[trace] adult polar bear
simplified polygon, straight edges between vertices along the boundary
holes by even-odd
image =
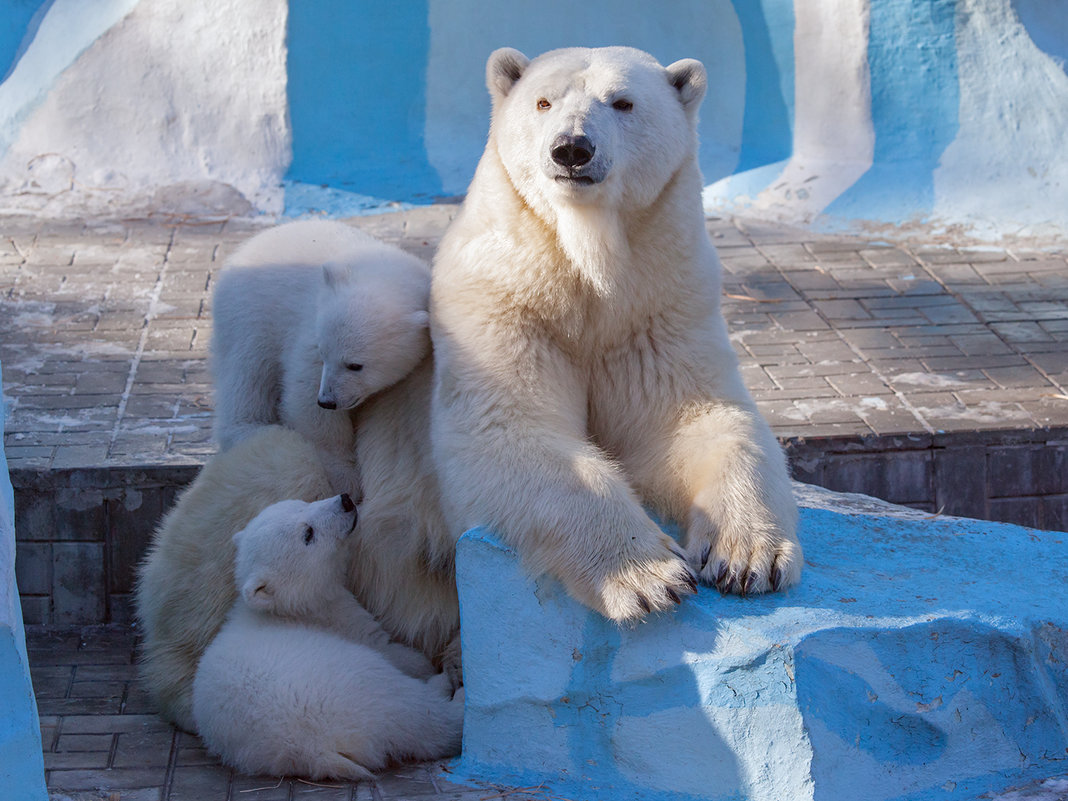
[[[614,620],[632,619],[669,606],[695,588],[691,569],[724,591],[762,592],[798,582],[803,557],[795,533],[797,513],[782,452],[743,386],[719,307],[721,266],[705,231],[697,153],[697,112],[706,87],[705,69],[693,59],[663,67],[641,50],[615,48],[555,50],[531,61],[513,48],[493,52],[486,69],[494,109],[488,143],[461,212],[441,242],[432,279],[431,306],[435,361],[432,439],[448,527],[455,534],[477,524],[490,526],[515,547],[535,572],[547,570],[560,578],[571,594]],[[685,525],[685,556],[651,519],[642,503]]]

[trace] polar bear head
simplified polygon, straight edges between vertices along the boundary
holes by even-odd
[[[235,578],[238,592],[247,605],[255,610],[288,616],[298,616],[314,610],[344,587],[344,560],[339,557],[339,546],[357,524],[357,509],[347,493],[313,503],[296,500],[278,502],[264,509],[233,537],[236,547]]]
[[[323,283],[316,321],[316,344],[323,365],[317,403],[324,409],[352,409],[372,395],[398,382],[412,371],[430,350],[428,310],[429,276],[427,268],[412,257],[413,264],[394,264],[396,271],[388,271],[388,262],[407,261],[403,254],[389,256],[369,269],[354,270],[344,263],[328,263],[323,266]]]
[[[663,68],[651,55],[625,46],[592,49],[572,48],[551,51],[531,60],[515,49],[503,48],[492,53],[487,64],[487,83],[493,102],[491,133],[504,166],[518,192],[534,207],[582,204],[642,209],[653,203],[673,176],[688,160],[696,163],[698,110],[706,89],[706,72],[701,62],[687,58]]]

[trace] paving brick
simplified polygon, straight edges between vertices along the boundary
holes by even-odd
[[[44,752],[44,766],[46,771],[56,771],[48,781],[50,787],[58,787],[63,775],[62,771],[77,769],[91,769],[95,771],[102,771],[106,769],[109,756],[108,751],[96,751],[92,752]]]
[[[895,399],[888,403],[886,408],[865,408],[860,412],[861,417],[874,433],[882,435],[904,434],[923,429],[924,422],[922,416],[913,410],[906,407]]]
[[[163,784],[166,773],[165,769],[114,769],[92,770],[52,770],[48,772],[47,781],[49,789],[72,790],[93,790],[103,787],[111,791],[124,791],[129,789],[156,788]],[[202,801],[214,797],[203,796]]]
[[[831,327],[815,311],[784,312],[780,313],[772,311],[771,315],[784,330],[801,331],[823,330]]]
[[[1007,367],[994,367],[986,368],[982,371],[1001,388],[1021,388],[1034,389],[1040,392],[1044,390],[1052,389],[1052,385],[1040,372],[1030,365],[1019,365]]]
[[[143,731],[141,732],[130,732],[117,735],[117,744],[112,765],[116,768],[166,768],[170,760],[172,744],[175,735],[174,731]]]
[[[59,737],[56,748],[56,752],[105,752],[106,756],[110,751],[114,740],[114,735],[110,734],[83,735],[79,734],[64,734]],[[105,767],[107,757],[105,756]]]

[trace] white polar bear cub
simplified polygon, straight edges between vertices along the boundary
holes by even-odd
[[[279,423],[296,430],[320,448],[337,490],[361,495],[354,462],[355,436],[350,411],[375,393],[397,382],[413,370],[429,352],[428,319],[429,269],[421,260],[338,221],[309,220],[286,224],[257,234],[235,251],[219,278],[213,294],[212,368],[215,386],[216,438],[224,451],[259,427]]]
[[[475,525],[490,525],[521,554],[532,570],[555,573],[575,597],[614,620],[633,619],[680,602],[681,596],[696,590],[695,576],[725,592],[757,593],[797,583],[803,556],[795,533],[797,515],[783,453],[743,384],[720,310],[721,266],[706,231],[697,150],[697,113],[706,88],[705,68],[690,58],[664,67],[641,50],[615,48],[554,50],[533,60],[508,47],[492,53],[486,68],[493,109],[488,142],[459,215],[447,231],[435,259],[431,298],[435,377],[432,411],[432,444],[447,521],[454,536]],[[685,554],[650,518],[643,505],[683,526]]]
[[[452,697],[450,680],[442,673],[424,680],[433,671],[423,654],[393,642],[344,585],[344,563],[338,547],[356,525],[357,511],[347,494],[311,503],[291,499],[269,506],[234,536],[237,549],[235,577],[240,596],[227,622],[202,656],[193,684],[193,713],[197,730],[208,747],[233,766],[248,773],[366,780],[392,760],[439,758],[459,753],[463,718],[463,690]]]

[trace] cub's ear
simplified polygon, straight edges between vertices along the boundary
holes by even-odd
[[[323,278],[327,287],[334,289],[341,285],[349,280],[351,276],[351,272],[346,265],[329,262],[322,265]]]
[[[707,76],[705,68],[700,61],[693,59],[685,59],[674,62],[666,68],[669,81],[678,93],[683,106],[687,113],[691,115],[696,112],[705,94],[707,86]]]
[[[427,327],[429,324],[429,313],[424,310],[418,310],[411,314],[410,319],[413,324],[418,327]]]
[[[248,579],[243,586],[241,593],[244,600],[252,609],[260,611],[270,610],[274,605],[275,590],[273,584],[268,576],[261,574],[255,574]]]
[[[493,100],[502,99],[508,95],[515,83],[519,80],[530,61],[524,54],[515,49],[506,47],[495,50],[488,59],[486,69],[486,83]]]

